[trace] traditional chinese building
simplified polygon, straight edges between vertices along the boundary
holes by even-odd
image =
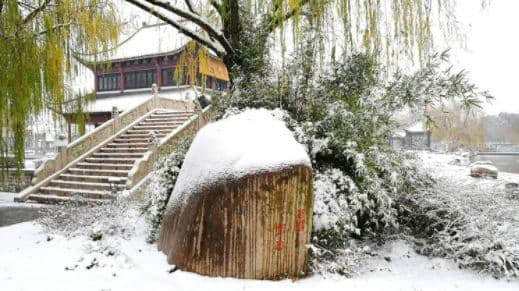
[[[405,136],[405,147],[411,149],[418,149],[423,150],[431,148],[431,132],[422,122],[418,122],[413,125],[405,129],[404,128]]]
[[[94,81],[95,101],[89,103],[82,111],[87,113],[86,123],[92,127],[96,127],[110,119],[114,108],[120,113],[136,106],[152,96],[151,86],[157,84],[160,97],[176,99],[194,98],[203,91],[207,95],[211,95],[214,91],[227,89],[229,79],[228,72],[222,61],[210,53],[207,62],[201,63],[197,80],[189,80],[185,73],[178,79],[174,77],[174,73],[179,63],[180,56],[185,49],[189,39],[179,33],[171,26],[164,24],[156,24],[154,25],[144,25],[136,31],[123,38],[121,43],[114,49],[107,53],[108,57],[83,60],[94,74]],[[75,113],[65,114],[69,127],[69,141],[71,138],[71,125],[76,123]],[[205,84],[201,83],[205,78]]]

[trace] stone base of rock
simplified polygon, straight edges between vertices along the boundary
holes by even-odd
[[[160,250],[167,254],[168,262],[175,265],[180,269],[205,275],[255,279],[276,279],[304,276],[307,271],[308,250],[306,245],[310,242],[313,203],[312,188],[312,171],[306,166],[294,166],[274,172],[250,175],[234,180],[221,181],[190,195],[188,201],[180,202],[166,213],[161,229],[158,245]]]

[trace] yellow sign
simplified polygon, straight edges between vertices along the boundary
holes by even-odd
[[[229,81],[229,78],[227,69],[224,63],[220,60],[214,59],[210,57],[208,57],[206,62],[202,61],[200,63],[200,72],[205,75],[214,77],[222,80]]]

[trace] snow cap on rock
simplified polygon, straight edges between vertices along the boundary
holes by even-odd
[[[275,112],[264,109],[249,109],[241,113],[207,125],[199,131],[187,153],[172,194],[172,202],[185,201],[190,194],[206,186],[225,179],[237,179],[247,175],[270,171],[274,171],[297,165],[305,165],[311,168],[311,163],[307,153],[302,145],[296,141],[292,133],[285,125],[283,121],[275,117]]]

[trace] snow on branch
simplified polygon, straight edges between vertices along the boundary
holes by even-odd
[[[148,3],[162,8],[176,15],[186,19],[192,22],[197,25],[202,29],[207,32],[210,37],[216,39],[220,43],[227,53],[232,53],[234,50],[222,32],[215,28],[210,24],[199,16],[188,11],[183,10],[178,8],[166,1],[156,0],[144,0]]]
[[[33,19],[48,6],[51,0],[45,0],[40,6],[32,11],[22,22],[23,24],[27,24],[29,22]]]
[[[211,50],[219,56],[225,55],[225,53],[218,49],[214,43],[206,39],[199,35],[195,32],[179,23],[171,18],[160,12],[155,9],[154,8],[144,4],[137,0],[126,0],[126,1],[143,10],[151,14],[174,27],[181,33],[185,35]]]

